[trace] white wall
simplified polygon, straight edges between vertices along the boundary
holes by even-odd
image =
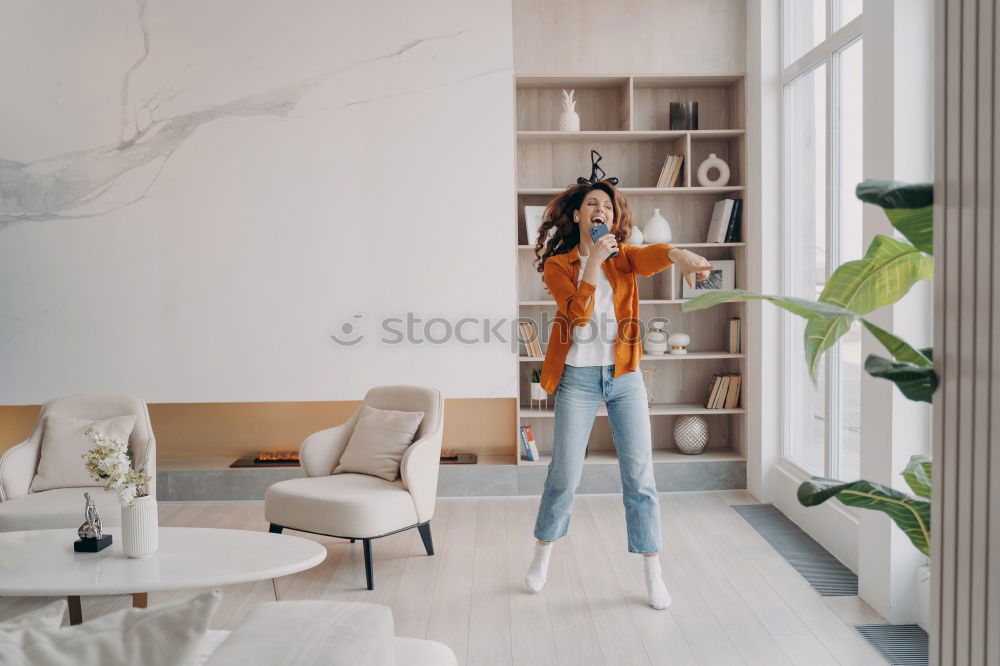
[[[515,376],[508,344],[384,345],[376,321],[382,315],[515,317],[514,282],[511,4],[481,0],[439,0],[417,3],[130,2],[65,3],[48,0],[5,4],[0,66],[4,102],[0,107],[0,404],[28,404],[73,391],[131,391],[153,402],[358,399],[372,384],[413,382],[438,386],[447,397],[513,397]],[[328,337],[358,313],[364,340],[354,347],[338,346]]]

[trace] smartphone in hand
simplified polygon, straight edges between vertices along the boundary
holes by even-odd
[[[590,227],[589,231],[593,242],[595,242],[604,235],[611,233],[606,225],[602,223],[595,226]],[[609,255],[609,258],[617,257],[618,253],[617,251]]]

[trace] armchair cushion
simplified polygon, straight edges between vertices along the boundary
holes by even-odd
[[[351,473],[369,474],[392,482],[398,479],[400,462],[407,448],[413,442],[414,436],[424,416],[424,412],[377,409],[368,405],[363,405],[352,435],[332,474]]]
[[[400,481],[391,482],[366,474],[339,474],[330,476],[291,479],[274,484],[267,489],[265,497],[265,519],[270,523],[293,529],[342,537],[369,538],[418,524],[413,498]]]
[[[90,447],[90,443],[84,433],[91,424],[107,435],[128,442],[136,421],[135,415],[125,415],[99,420],[52,415],[48,415],[45,421],[41,442],[39,463],[30,487],[30,492],[38,492],[58,488],[105,485],[91,477],[85,468],[83,456]]]

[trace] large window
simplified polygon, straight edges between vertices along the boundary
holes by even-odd
[[[816,300],[829,276],[841,263],[862,257],[862,211],[853,191],[862,178],[862,66],[861,3],[848,0],[784,0],[782,9],[783,93],[783,219],[785,264],[783,293]],[[805,321],[785,312],[785,402],[787,422],[784,456],[810,473],[852,481],[860,476],[860,386],[862,373],[861,330],[856,325],[823,357],[815,388],[810,380],[805,363],[803,341]]]

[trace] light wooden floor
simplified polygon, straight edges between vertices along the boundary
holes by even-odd
[[[546,588],[537,595],[524,592],[521,581],[532,554],[532,531],[539,498],[439,499],[432,525],[436,556],[426,557],[416,529],[374,541],[375,591],[366,591],[361,543],[289,532],[317,540],[328,548],[327,561],[312,570],[277,580],[282,599],[327,599],[368,601],[391,606],[398,635],[433,639],[451,645],[460,663],[472,666],[512,665],[715,665],[734,664],[873,665],[886,663],[849,625],[885,621],[857,597],[822,597],[727,504],[756,503],[745,491],[661,494],[664,549],[660,554],[665,581],[674,601],[669,609],[658,612],[647,605],[640,556],[627,552],[622,497],[578,495],[569,535],[554,546]],[[163,504],[159,505],[162,525],[266,529],[261,504]],[[228,587],[212,628],[232,629],[255,603],[274,600],[270,581]],[[128,606],[128,597],[84,598],[84,618]],[[49,599],[0,599],[0,620],[37,607]],[[149,605],[189,595],[193,592],[150,593]]]

